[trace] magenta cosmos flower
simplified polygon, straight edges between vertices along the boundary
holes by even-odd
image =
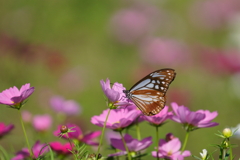
[[[106,124],[106,128],[112,129],[115,130],[120,130],[127,127],[133,123],[139,115],[140,114],[137,114],[135,110],[128,111],[127,109],[113,109],[115,110],[111,110],[111,111]],[[106,117],[108,113],[109,109],[105,110],[104,110],[102,114],[98,116],[93,116],[91,119],[91,123],[100,127],[103,127],[106,119]]]
[[[38,131],[43,132],[48,130],[48,128],[49,130],[52,124],[52,117],[50,115],[46,114],[44,115],[37,115],[33,117],[33,121],[32,123],[34,128]]]
[[[172,112],[168,112],[169,107],[167,106],[165,106],[163,110],[157,114],[153,116],[144,116],[144,119],[149,122],[151,122],[149,123],[155,126],[158,126],[163,124],[167,119],[171,118],[173,114]]]
[[[200,128],[213,127],[218,125],[218,123],[214,122],[210,122],[218,115],[217,111],[211,113],[210,111],[206,110],[199,110],[195,112],[190,111],[187,107],[182,106],[178,106],[177,103],[171,103],[172,107],[175,114],[171,119],[176,122],[181,123],[184,125],[185,130],[190,131],[194,130],[195,129]]]
[[[85,143],[89,145],[95,146],[99,145],[97,144],[99,143],[92,141],[101,134],[101,131],[97,131],[91,132],[87,134],[84,135],[81,129],[81,128],[76,125],[72,124],[68,124],[66,125],[69,130],[70,130],[72,131],[67,133],[69,138],[72,139],[79,140],[77,141]],[[57,130],[52,133],[56,136],[60,136],[61,135],[61,131],[60,130],[62,126],[60,125]],[[67,135],[63,135],[62,137],[66,139],[67,139]]]
[[[152,144],[152,137],[148,137],[143,139],[143,140],[140,141],[131,137],[130,135],[126,134],[124,137],[124,139],[128,148],[129,152],[134,153],[138,152],[147,148]],[[127,154],[127,153],[122,140],[120,137],[120,139],[112,138],[111,140],[110,138],[111,144],[112,146],[117,149],[121,150],[121,152],[116,153],[108,155],[111,156],[118,156]]]
[[[65,113],[67,115],[77,115],[81,112],[81,108],[77,102],[73,100],[66,100],[62,97],[58,96],[55,96],[50,99],[51,108],[52,107],[56,112]]]
[[[67,155],[72,153],[68,150],[72,150],[72,148],[70,144],[70,143],[61,144],[60,142],[51,142],[50,145],[51,149],[57,153],[57,154],[62,155]]]
[[[0,138],[1,138],[5,135],[9,133],[14,127],[14,126],[15,125],[11,124],[7,126],[5,124],[0,122]]]
[[[128,100],[123,92],[123,90],[127,90],[126,89],[122,84],[116,82],[116,84],[115,82],[111,88],[110,82],[109,78],[108,80],[107,78],[105,83],[102,79],[100,82],[102,87],[102,89],[104,93],[108,99],[110,104],[115,105],[113,106],[129,105]]]
[[[30,87],[30,83],[26,83],[28,84],[23,85],[20,89],[19,91],[17,87],[15,87],[15,86],[5,90],[0,93],[0,104],[4,104],[12,107],[13,108],[20,109],[23,104],[24,104],[24,100],[26,100],[34,91],[34,87]]]
[[[33,156],[32,158],[35,159],[36,159],[41,156],[42,156],[48,152],[49,150],[47,146],[47,144],[41,144],[40,141],[37,141],[32,148]],[[29,150],[27,148],[23,148],[23,149],[15,154],[17,155],[10,160],[24,160],[28,158],[31,158],[30,155]]]
[[[164,141],[166,140],[162,139],[159,141],[159,145],[158,154],[156,151],[153,151],[152,154],[153,157],[157,157],[157,153],[158,155],[158,157],[161,158],[172,160],[183,160],[185,156],[186,157],[187,157],[191,155],[190,151],[183,151],[182,154],[180,150],[181,146],[181,143],[179,139],[177,138],[173,138],[173,139],[169,141]]]

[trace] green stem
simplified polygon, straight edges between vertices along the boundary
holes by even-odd
[[[33,154],[28,140],[28,136],[27,136],[26,132],[22,118],[22,115],[20,111],[19,110],[20,116],[20,120],[21,124],[24,134],[25,138],[28,148],[29,152],[31,157],[33,157]]]
[[[156,126],[156,146],[157,156],[157,160],[159,160],[158,151],[159,147],[158,146],[159,139],[158,126]]]
[[[189,133],[191,132],[187,132],[185,136],[185,138],[182,149],[181,150],[181,154],[185,149],[189,136]]]
[[[229,149],[230,155],[230,160],[233,160],[232,152],[232,148],[230,143],[230,139],[228,137],[227,141],[228,140]]]
[[[106,119],[104,123],[104,126],[103,126],[101,135],[99,144],[96,156],[96,159],[98,159],[98,154],[100,153],[100,149],[102,144],[103,137],[105,132],[106,126],[107,121],[110,114],[110,111],[113,109],[109,109],[108,113],[107,114]]]
[[[131,160],[131,156],[129,150],[127,146],[124,138],[122,134],[122,131],[120,131],[120,134],[125,148],[127,152],[128,158],[128,160]]]
[[[136,122],[136,128],[137,136],[138,140],[141,140],[141,137],[139,124],[140,123]]]

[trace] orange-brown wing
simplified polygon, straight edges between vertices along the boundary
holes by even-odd
[[[132,94],[131,99],[135,104],[142,112],[144,114],[148,116],[151,116],[157,114],[163,109],[165,105],[166,99],[164,95],[165,94],[156,90],[135,90],[137,91],[133,91]]]

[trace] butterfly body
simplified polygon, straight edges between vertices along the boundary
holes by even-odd
[[[129,90],[125,90],[123,91],[128,99],[132,100],[133,103],[141,110],[144,115],[151,116],[157,114],[164,108],[166,101],[166,97],[165,95],[169,86],[174,79],[176,75],[174,69],[166,68],[165,69],[161,69],[153,72],[148,75],[139,81]]]

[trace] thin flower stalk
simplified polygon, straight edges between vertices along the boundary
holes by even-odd
[[[29,143],[28,138],[24,125],[22,118],[22,115],[20,111],[19,110],[20,116],[20,120],[21,124],[24,134],[25,138],[28,148],[31,158],[33,156],[33,152],[32,151]]]
[[[100,152],[101,144],[102,146],[103,137],[105,133],[106,126],[108,118],[112,109],[110,108],[107,114],[106,119],[104,123],[104,125],[102,129],[102,134],[101,135],[99,144],[96,156],[96,159],[98,159],[98,156]]]
[[[141,140],[141,136],[139,124],[140,123],[136,122],[136,131],[138,140]]]
[[[186,132],[185,138],[184,141],[183,146],[181,150],[181,154],[185,149],[189,136],[189,133],[191,132]]]
[[[123,136],[121,131],[118,133],[120,133],[124,146],[127,152],[128,158],[128,160],[131,160],[131,156],[128,148],[126,144],[126,142]]]

